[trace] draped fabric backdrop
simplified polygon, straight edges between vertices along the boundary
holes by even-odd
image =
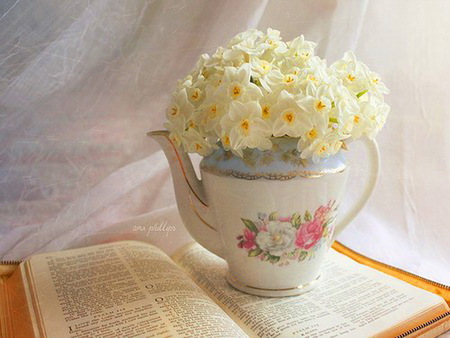
[[[192,68],[200,54],[212,52],[238,32],[254,27],[265,31],[269,27],[280,30],[285,41],[303,33],[307,39],[318,42],[317,54],[332,63],[348,49],[354,50],[358,57],[381,75],[392,93],[385,98],[392,108],[386,125],[378,137],[382,158],[382,171],[378,186],[366,207],[339,239],[352,248],[374,258],[450,285],[450,233],[449,229],[450,189],[450,110],[448,102],[450,83],[450,2],[444,0],[312,1],[294,1],[108,0],[1,0],[0,5],[0,258],[19,259],[40,252],[97,243],[118,238],[136,238],[163,246],[169,252],[189,238],[176,212],[174,195],[167,163],[157,144],[145,136],[147,131],[162,128],[166,104],[177,80]],[[354,160],[345,204],[349,205],[368,174],[362,151],[356,142],[347,154]]]

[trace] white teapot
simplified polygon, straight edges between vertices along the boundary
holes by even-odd
[[[317,163],[303,160],[296,149],[297,140],[292,138],[272,138],[273,149],[265,151],[254,149],[244,152],[243,159],[220,147],[210,155],[203,158],[200,164],[201,180],[197,178],[188,154],[181,148],[176,147],[170,140],[168,131],[154,131],[147,134],[160,144],[169,162],[173,180],[179,212],[186,228],[196,241],[211,252],[225,259],[229,267],[226,280],[237,289],[251,294],[273,297],[298,295],[315,287],[320,279],[320,266],[334,239],[362,209],[374,189],[379,171],[379,152],[375,141],[363,139],[370,156],[372,173],[361,196],[344,216],[339,214],[340,204],[349,170],[344,155],[340,152]]]

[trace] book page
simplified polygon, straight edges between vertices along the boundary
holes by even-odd
[[[33,301],[41,329],[40,336],[51,337],[181,337],[185,336],[224,337],[240,337],[245,336],[244,332],[194,283],[160,249],[140,242],[125,241],[115,243],[49,254],[42,254],[31,258],[27,268],[28,279],[34,281],[31,290],[36,297]]]
[[[197,244],[191,244],[172,258],[211,296],[250,336],[266,337],[289,336],[322,337],[361,337],[374,336],[395,326],[405,320],[436,306],[442,306],[443,300],[438,296],[412,286],[372,269],[363,266],[331,249],[323,268],[323,277],[316,289],[299,296],[280,298],[267,298],[245,294],[231,287],[225,280],[227,265],[225,261],[210,253]]]

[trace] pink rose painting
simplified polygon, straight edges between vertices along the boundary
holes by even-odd
[[[308,222],[301,225],[296,234],[296,239],[295,243],[297,247],[303,249],[308,250],[316,244],[322,237],[324,230],[323,226],[317,218],[313,220]]]
[[[287,265],[290,261],[295,260],[299,262],[312,257],[315,250],[319,248],[324,241],[331,237],[337,208],[333,200],[324,205],[319,206],[314,212],[314,216],[307,210],[302,214],[297,212],[287,216],[280,216],[276,211],[269,214],[258,213],[258,220],[241,219],[245,226],[242,234],[237,236],[238,244],[238,248],[246,250],[248,257],[255,257],[263,261],[268,261],[273,264]]]

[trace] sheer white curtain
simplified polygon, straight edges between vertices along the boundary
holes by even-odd
[[[446,92],[450,85],[450,4],[446,1],[259,1],[181,1],[63,0],[59,1],[2,0],[0,6],[0,258],[17,259],[39,252],[89,244],[117,238],[137,238],[162,245],[169,251],[189,238],[178,219],[167,162],[155,143],[145,137],[147,131],[161,128],[169,95],[177,80],[190,70],[200,53],[211,52],[237,33],[250,27],[279,29],[286,40],[300,34],[319,43],[318,54],[331,62],[352,48],[361,60],[382,75],[391,92],[387,99],[392,108],[388,122],[378,138],[382,155],[382,174],[378,187],[366,208],[340,238],[346,244],[375,258],[450,285],[450,232],[448,228],[450,154],[449,111]],[[353,177],[349,185],[347,203],[351,202],[367,173],[363,161],[353,164]],[[176,227],[175,231],[140,231],[144,226],[164,223]],[[348,154],[353,159],[363,155],[356,144]]]

